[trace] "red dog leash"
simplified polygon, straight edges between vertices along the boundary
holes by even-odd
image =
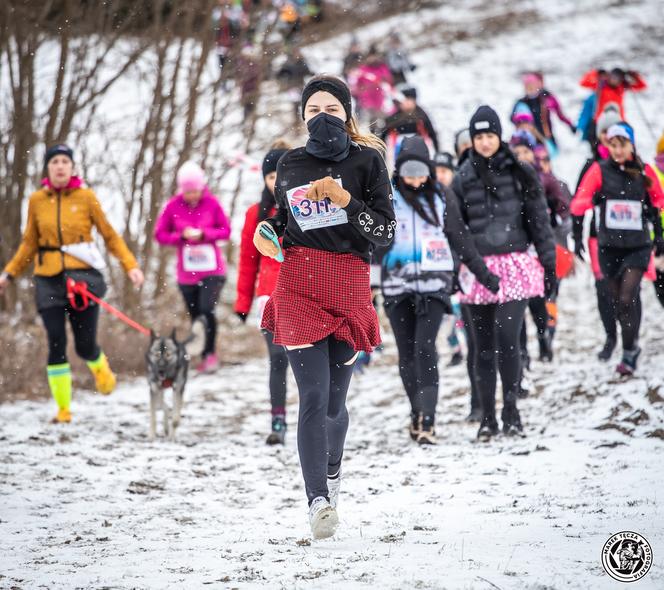
[[[126,324],[145,335],[150,336],[150,330],[133,320],[106,302],[96,296],[88,290],[88,286],[85,281],[77,282],[70,277],[66,280],[67,297],[72,308],[78,311],[84,311],[89,305],[89,300],[94,301]],[[80,297],[81,304],[77,302],[77,296]]]

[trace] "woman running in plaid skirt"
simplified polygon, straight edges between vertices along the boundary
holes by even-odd
[[[335,76],[315,76],[302,91],[302,115],[310,134],[306,146],[288,151],[278,162],[275,195],[278,208],[276,215],[258,225],[254,238],[255,247],[265,256],[280,257],[277,236],[283,236],[284,257],[276,287],[264,311],[262,327],[273,333],[275,343],[285,346],[299,390],[298,448],[309,506],[309,517],[314,539],[333,536],[338,523],[337,508],[344,442],[348,426],[348,414],[345,401],[356,358],[360,351],[370,352],[380,343],[379,324],[372,302],[369,278],[369,262],[374,246],[391,244],[396,226],[389,175],[381,151],[384,147],[378,138],[360,134],[352,109],[350,92],[346,84]]]

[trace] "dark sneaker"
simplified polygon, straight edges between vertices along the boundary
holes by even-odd
[[[413,441],[417,441],[419,435],[421,430],[421,417],[419,413],[411,412],[411,417],[409,427],[409,432],[410,436]]]
[[[421,445],[433,445],[437,444],[435,432],[434,423],[433,417],[426,416],[422,419],[420,431],[417,437],[417,443]]]
[[[274,416],[272,420],[272,429],[271,433],[267,436],[266,444],[270,445],[285,444],[285,438],[287,427],[284,416]]]
[[[480,427],[477,434],[477,439],[482,442],[488,442],[499,433],[498,425],[495,417],[488,417],[484,416],[482,420]]]
[[[507,436],[514,436],[523,437],[523,427],[520,418],[519,412],[515,404],[506,404],[503,408],[501,415],[501,417],[503,424],[503,433]]]
[[[621,376],[631,376],[636,372],[638,358],[641,352],[641,348],[638,346],[631,350],[623,350],[623,354],[621,362],[617,365],[616,370]]]
[[[608,361],[611,357],[616,346],[617,341],[615,336],[607,336],[604,345],[602,349],[597,356],[599,360],[604,361]]]
[[[553,352],[551,340],[548,331],[542,336],[538,336],[539,350],[539,360],[543,362],[552,362],[553,358]]]

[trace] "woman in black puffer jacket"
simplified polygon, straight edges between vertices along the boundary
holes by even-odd
[[[504,434],[521,435],[523,430],[516,404],[521,370],[519,335],[528,298],[550,295],[556,289],[555,245],[543,191],[535,170],[528,165],[518,162],[505,143],[501,142],[501,125],[497,113],[489,106],[480,106],[471,119],[470,132],[473,144],[469,156],[459,170],[453,182],[453,190],[459,199],[462,215],[489,270],[500,277],[500,290],[495,295],[471,277],[467,281],[462,268],[460,280],[464,293],[459,300],[469,306],[472,330],[476,344],[475,359],[475,377],[482,404],[482,421],[477,436],[486,441],[499,432],[495,413],[496,364],[500,373],[503,386],[503,402],[502,418]],[[527,252],[532,244],[538,256]]]

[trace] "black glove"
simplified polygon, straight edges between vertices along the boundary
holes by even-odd
[[[237,317],[243,322],[241,323],[246,323],[246,322],[248,315],[247,313],[239,312],[235,312]]]
[[[574,252],[575,254],[580,260],[585,261],[585,259],[583,255],[584,254],[586,250],[582,239],[579,239],[574,241]]]
[[[481,280],[480,279],[481,284],[485,286],[491,293],[495,294],[499,291],[500,287],[500,277],[490,272],[488,272],[486,276],[483,276]]]
[[[558,283],[558,279],[556,274],[555,269],[551,270],[546,270],[544,277],[544,295],[546,299],[549,299],[556,294]]]
[[[664,256],[664,237],[655,237],[654,242],[654,253],[656,257]]]

